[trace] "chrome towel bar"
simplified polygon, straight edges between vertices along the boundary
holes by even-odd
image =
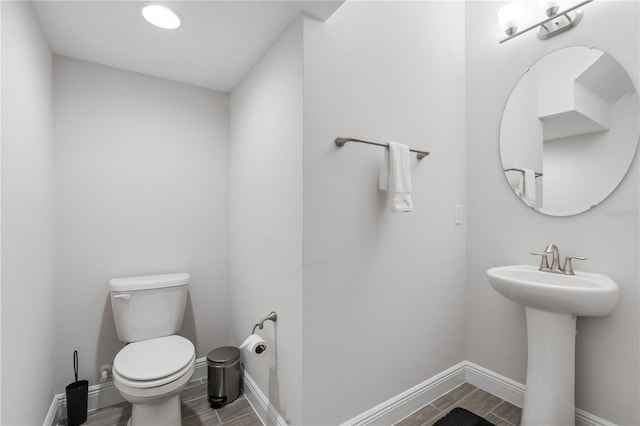
[[[335,143],[338,147],[342,147],[348,142],[355,142],[384,147],[388,148],[388,143],[378,142],[358,138],[344,137],[339,137],[335,139]],[[418,150],[410,149],[410,152],[413,152],[417,154],[417,157],[419,160],[431,154],[429,153],[431,152]]]
[[[516,168],[507,168],[509,169],[504,169],[505,172],[510,171],[515,171],[520,172],[524,174],[526,172],[522,169]],[[538,172],[534,172],[536,178],[543,176],[543,174]]]

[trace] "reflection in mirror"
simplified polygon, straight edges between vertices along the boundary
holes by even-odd
[[[638,95],[632,81],[619,63],[609,55],[597,49],[585,47],[569,47],[554,52],[537,61],[521,78],[511,94],[504,111],[500,132],[500,154],[505,176],[512,190],[526,205],[544,214],[562,216],[577,214],[587,210],[604,200],[623,179],[634,157],[640,132]]]

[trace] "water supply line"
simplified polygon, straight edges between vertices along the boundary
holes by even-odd
[[[112,365],[110,364],[104,364],[100,366],[99,371],[99,382],[104,383],[112,379]]]

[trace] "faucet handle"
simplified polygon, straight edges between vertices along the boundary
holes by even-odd
[[[531,255],[537,255],[541,256],[541,263],[539,269],[541,271],[549,271],[550,269],[548,263],[547,257],[545,253],[534,252],[530,252]]]
[[[563,268],[564,274],[569,275],[575,275],[575,273],[572,266],[572,259],[583,260],[587,260],[587,258],[582,256],[567,256],[565,259],[565,263]]]

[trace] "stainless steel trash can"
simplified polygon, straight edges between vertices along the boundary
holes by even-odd
[[[240,350],[236,347],[227,346],[217,348],[209,352],[207,358],[208,396],[209,405],[213,408],[219,408],[234,401],[239,396],[240,390],[241,373],[240,358]]]

